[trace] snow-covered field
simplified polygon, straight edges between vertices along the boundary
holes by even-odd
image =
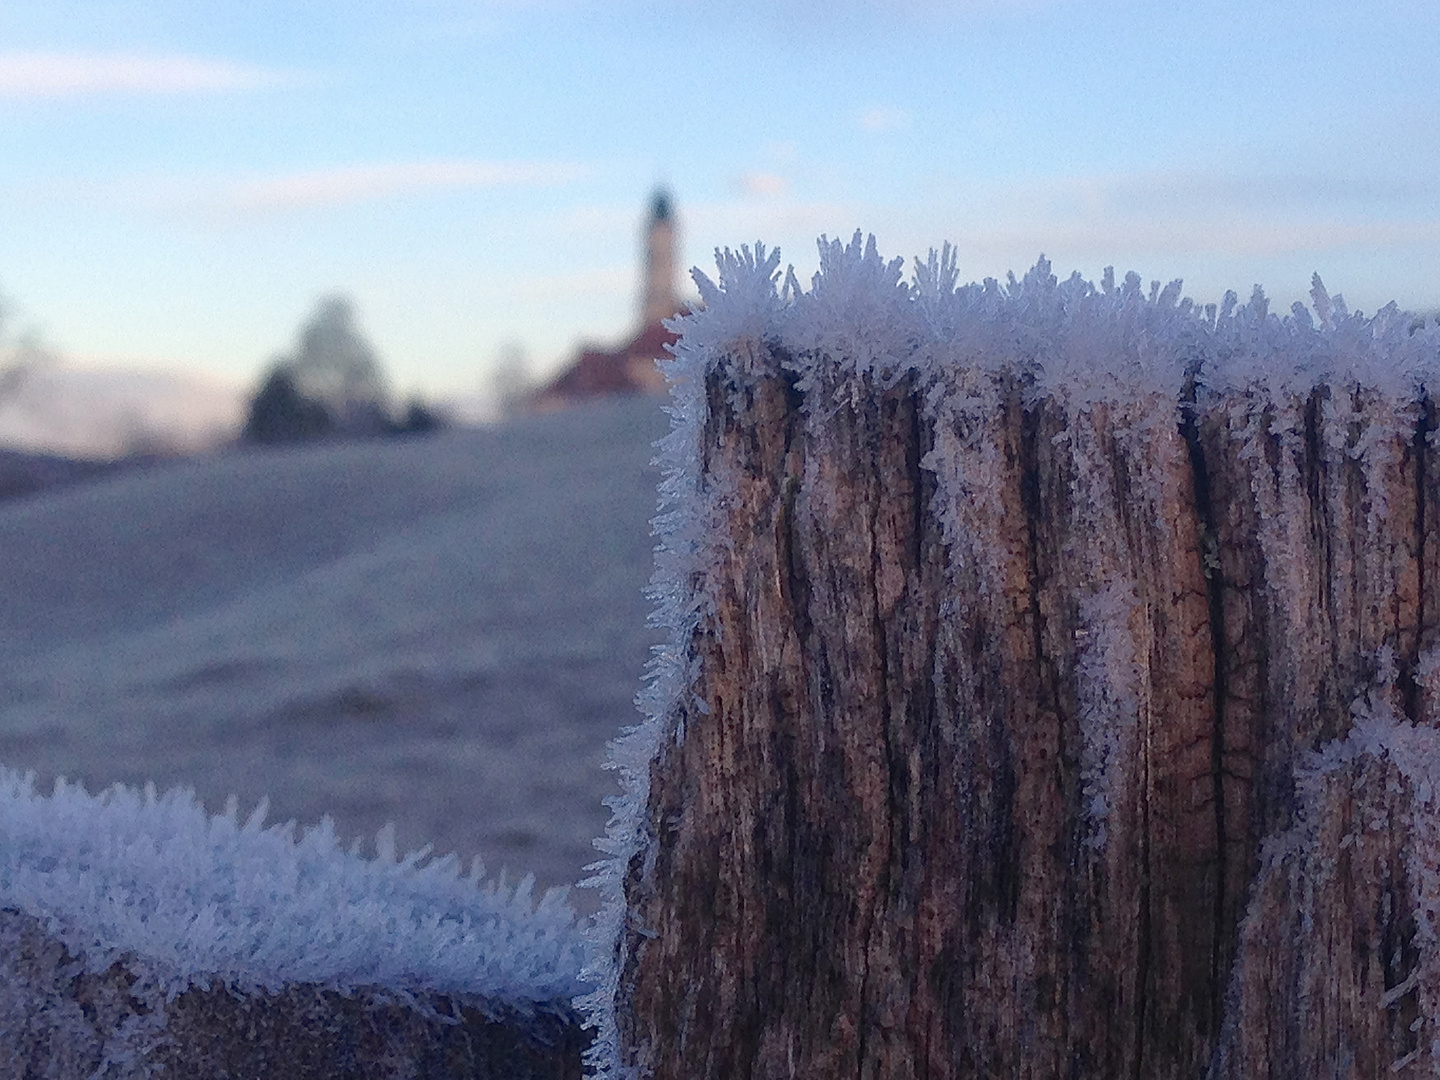
[[[0,764],[37,772],[42,791],[59,774],[95,789],[116,782],[190,786],[214,810],[235,794],[244,808],[268,796],[271,818],[310,824],[329,814],[340,835],[373,835],[393,821],[401,851],[433,842],[437,852],[483,857],[490,872],[534,873],[541,887],[573,882],[592,858],[616,781],[600,767],[607,739],[637,718],[632,701],[655,633],[646,626],[656,474],[649,462],[666,420],[655,400],[631,400],[424,439],[239,452],[182,461],[0,505]]]

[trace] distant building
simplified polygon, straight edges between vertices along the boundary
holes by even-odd
[[[639,328],[624,344],[613,350],[586,348],[531,399],[531,407],[541,412],[561,408],[585,399],[614,394],[658,393],[664,390],[665,380],[655,361],[669,357],[666,347],[678,339],[661,324],[681,311],[677,288],[676,234],[673,207],[669,194],[662,189],[655,193],[645,230],[643,248],[644,257],[639,308]]]
[[[641,303],[641,324],[647,327],[673,317],[680,309],[676,286],[677,273],[676,258],[676,234],[673,209],[669,193],[662,189],[656,192],[652,200],[651,212],[645,233],[645,261]]]

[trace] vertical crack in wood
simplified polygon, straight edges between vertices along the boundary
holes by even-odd
[[[1362,394],[1332,409],[1324,389],[1281,402],[1183,391],[1180,414],[1139,432],[1123,409],[1067,419],[1065,403],[1031,396],[1009,376],[981,427],[995,454],[956,479],[920,466],[928,451],[970,453],[977,433],[932,426],[924,389],[907,383],[845,396],[845,406],[825,413],[780,370],[743,371],[711,389],[714,430],[702,449],[728,501],[717,556],[714,634],[695,643],[698,678],[690,734],[651,773],[658,867],[651,881],[631,870],[636,921],[658,935],[634,942],[626,977],[638,973],[637,1014],[625,1037],[650,1024],[661,1037],[636,1056],[667,1080],[782,1075],[906,1078],[1013,1075],[1181,1080],[1223,1039],[1246,1041],[1217,1076],[1281,1076],[1287,1065],[1246,1073],[1259,1055],[1320,1048],[1302,999],[1353,1010],[1358,1022],[1337,1039],[1385,1026],[1362,1016],[1383,946],[1386,989],[1408,973],[1410,927],[1363,909],[1377,893],[1341,867],[1333,885],[1260,854],[1261,838],[1292,827],[1296,761],[1350,726],[1349,704],[1375,672],[1366,650],[1395,641],[1405,710],[1431,723],[1436,709],[1419,660],[1435,644],[1436,468],[1428,463],[1436,408],[1386,413],[1378,456],[1360,459],[1337,425],[1371,407]],[[1139,726],[1130,721],[1104,842],[1096,842],[1082,771],[1086,737],[1075,658],[1106,625],[1122,643],[1133,633]],[[1357,821],[1329,825],[1321,855],[1354,832],[1346,859],[1388,869],[1387,894],[1405,892],[1402,845]],[[1322,941],[1299,931],[1301,888],[1327,889],[1338,917]],[[1077,613],[1080,601],[1119,582],[1129,622]],[[1377,531],[1364,500],[1383,490],[1394,516]],[[1389,1021],[1395,1047],[1409,1048],[1407,1003]],[[1270,921],[1244,917],[1252,883]],[[1104,513],[1074,512],[1089,497],[1104,499]],[[1366,526],[1392,546],[1366,547]]]
[[[1428,678],[1420,679],[1419,660],[1428,654],[1433,658],[1440,643],[1436,636],[1440,628],[1440,494],[1433,490],[1440,482],[1440,470],[1435,463],[1435,440],[1440,434],[1440,401],[1428,394],[1421,401],[1420,424],[1417,432],[1416,515],[1419,522],[1417,544],[1418,610],[1416,644],[1418,705],[1417,714],[1426,726],[1436,726],[1440,719],[1440,702],[1436,696],[1436,682],[1433,674]]]
[[[1332,393],[1328,388],[1316,388],[1307,397],[1304,409],[1304,462],[1310,537],[1319,554],[1317,582],[1319,606],[1328,624],[1323,636],[1330,653],[1330,673],[1345,671],[1347,658],[1340,655],[1341,643],[1353,637],[1341,623],[1337,606],[1335,573],[1336,563],[1331,526],[1330,469],[1325,452],[1322,411],[1324,399]],[[1324,739],[1337,737],[1343,732],[1329,729],[1325,722],[1334,718],[1321,716],[1319,738]],[[1312,738],[1311,750],[1317,748]]]
[[[1045,640],[1045,618],[1041,597],[1043,585],[1039,555],[1040,535],[1044,512],[1038,444],[1041,437],[1041,417],[1039,408],[1023,410],[1021,420],[1021,496],[1025,514],[1030,628],[1034,656],[1035,698],[1038,715],[1043,715],[1045,705],[1056,707],[1058,697],[1053,682],[1053,670],[1047,659]],[[1017,864],[1008,875],[1009,892],[1004,899],[1004,910],[1011,922],[1016,918],[1020,896],[1020,869]],[[1007,839],[1011,848],[1015,848],[1013,819],[1018,782],[1012,781],[1002,804],[1002,810],[1010,816]],[[1014,747],[1006,746],[1006,759],[1010,772],[1014,773],[1014,765],[1009,760]]]
[[[1401,610],[1397,628],[1398,651],[1396,679],[1400,711],[1413,722],[1421,723],[1421,697],[1417,670],[1419,657],[1422,650],[1425,575],[1424,566],[1424,505],[1425,465],[1423,449],[1426,424],[1424,400],[1419,404],[1401,465],[1402,477],[1407,463],[1412,471],[1412,480],[1409,493],[1414,500],[1414,509],[1407,524],[1412,534],[1407,538],[1405,554],[1415,563],[1415,585],[1414,626],[1407,625]]]
[[[1211,765],[1216,839],[1216,886],[1214,895],[1210,995],[1212,1032],[1219,1031],[1230,958],[1225,947],[1233,931],[1227,924],[1230,899],[1228,895],[1228,836],[1224,779],[1225,761],[1225,727],[1228,686],[1227,671],[1230,658],[1224,616],[1224,570],[1220,558],[1210,559],[1210,548],[1218,546],[1218,524],[1210,477],[1196,417],[1196,373],[1192,371],[1182,392],[1180,432],[1186,444],[1197,513],[1203,532],[1201,556],[1204,562],[1208,617],[1213,660],[1212,687]]]
[[[1138,913],[1140,924],[1137,937],[1135,1018],[1132,1080],[1146,1080],[1146,1051],[1151,1040],[1147,1027],[1149,998],[1154,988],[1151,976],[1153,926],[1152,921],[1150,789],[1150,741],[1148,729],[1141,736],[1141,774],[1139,786],[1140,827],[1139,831],[1140,853]]]
[[[876,649],[877,697],[880,713],[878,718],[886,778],[885,820],[867,823],[877,833],[894,830],[894,818],[900,809],[893,788],[894,748],[892,744],[888,657],[880,584],[882,571],[880,563],[879,522],[882,483],[877,452],[866,455],[864,480],[869,491],[866,523],[870,560],[869,589]],[[889,882],[894,855],[894,844],[887,844],[887,856],[878,869],[879,875],[870,909],[865,915],[865,925],[858,935],[862,958],[860,985],[858,1048],[855,1080],[861,1080],[878,1069],[868,1060],[870,1027],[869,1016],[878,1011],[872,1002],[871,963],[875,925],[882,898],[895,895]],[[864,417],[856,410],[853,420],[857,428],[857,439],[865,430]]]
[[[1049,632],[1045,594],[1059,575],[1054,549],[1042,553],[1042,545],[1056,543],[1054,532],[1059,510],[1046,505],[1046,467],[1053,464],[1042,452],[1051,445],[1044,403],[1026,407],[1017,392],[1019,417],[1018,455],[1020,499],[1024,520],[1024,553],[1033,685],[1008,688],[1029,699],[1033,712],[1027,717],[1008,717],[998,736],[1009,783],[997,792],[997,809],[1005,818],[1005,836],[989,856],[997,867],[997,884],[1004,890],[996,900],[1012,932],[1029,916],[1049,905],[1064,907],[1074,900],[1068,895],[1052,895],[1039,905],[1026,901],[1027,882],[1022,878],[1028,868],[1034,870],[1034,855],[1021,855],[1027,844],[1043,845],[1044,796],[1032,808],[1024,804],[1021,793],[1035,795],[1033,782],[1027,780],[1027,761],[1022,749],[1028,733],[1014,725],[1051,723],[1054,727],[1053,766],[1057,773],[1053,790],[1044,795],[1063,801],[1063,743],[1066,721],[1058,665],[1046,643]],[[1031,1025],[1043,1020],[1064,1029],[1064,1009],[1055,1007],[1067,988],[1057,980],[1077,975],[1072,963],[1056,962],[1052,970],[1017,970],[1028,983],[1023,992],[1032,996],[1024,1007],[1037,1014],[1026,1018]],[[1044,945],[1059,946],[1059,941],[1049,942],[1044,923],[1023,928],[1036,936],[1030,944],[1042,953],[1034,959],[1038,968],[1044,961]],[[1043,1049],[1046,1056],[1059,1052],[1061,1037],[1053,1030]],[[1026,1062],[1020,1046],[1006,1048],[1016,1068]],[[1047,982],[1049,999],[1043,1011],[1036,1004]],[[1053,871],[1056,851],[1044,851]],[[1026,823],[1021,813],[1034,809],[1030,822]],[[1023,953],[1015,957],[1018,967],[1025,962]],[[1061,832],[1066,811],[1061,810]]]
[[[1402,687],[1404,707],[1407,715],[1414,723],[1426,723],[1425,706],[1419,675],[1420,658],[1430,644],[1427,632],[1427,503],[1429,443],[1436,421],[1434,401],[1426,393],[1419,402],[1417,421],[1411,444],[1414,466],[1415,513],[1413,522],[1417,587],[1416,613],[1417,621],[1413,638],[1413,654],[1405,659]]]

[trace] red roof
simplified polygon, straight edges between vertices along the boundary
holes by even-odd
[[[666,347],[677,341],[679,337],[659,323],[653,323],[617,350],[584,349],[571,364],[535,395],[535,405],[539,408],[553,408],[588,398],[613,394],[656,392],[664,389],[664,378],[655,365],[656,360],[668,359],[670,355]]]

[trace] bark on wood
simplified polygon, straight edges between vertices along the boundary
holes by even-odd
[[[1437,628],[1437,477],[1428,407],[1399,412],[1378,398],[1331,387],[1284,405],[1241,398],[1102,406],[1076,413],[997,375],[994,409],[948,414],[911,382],[844,393],[795,386],[775,353],[717,365],[709,377],[702,475],[727,486],[719,589],[691,644],[697,670],[689,700],[677,703],[650,773],[648,825],[656,841],[624,881],[629,912],[616,1007],[622,1061],[660,1078],[887,1077],[1180,1078],[1345,1075],[1430,1067],[1432,1030],[1409,1032],[1417,1006],[1385,1000],[1414,962],[1414,907],[1405,830],[1365,831],[1356,823],[1395,807],[1376,758],[1357,789],[1338,776],[1315,808],[1306,847],[1262,866],[1261,843],[1300,827],[1296,779],[1312,751],[1351,730],[1353,703],[1367,693],[1399,715],[1431,725],[1437,704],[1423,661]],[[956,435],[995,451],[975,464],[973,497],[948,503],[926,455]],[[1313,894],[1327,943],[1318,952],[1305,906],[1318,868],[1340,858]]]
[[[193,988],[157,1009],[149,996],[135,991],[136,975],[121,961],[98,973],[89,973],[34,919],[16,911],[0,911],[0,1076],[68,1080],[124,1080],[161,1075],[200,1080],[570,1080],[582,1077],[581,1056],[590,1039],[567,1002],[522,1010],[499,1003],[459,1003],[437,994],[410,1001],[375,988],[347,996],[317,986],[295,985],[277,993],[236,996],[223,987]]]

